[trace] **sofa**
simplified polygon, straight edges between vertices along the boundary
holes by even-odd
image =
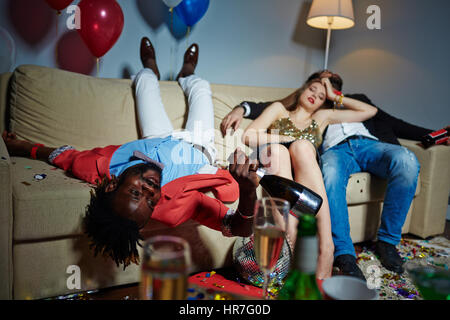
[[[42,161],[10,156],[3,141],[0,140],[0,279],[0,299],[36,299],[139,282],[140,278],[140,266],[132,265],[124,270],[109,259],[93,255],[88,240],[82,231],[81,224],[92,186]],[[139,138],[131,81],[124,79],[103,79],[40,66],[22,65],[12,73],[2,74],[0,78],[0,129],[13,131],[20,138],[55,147],[69,144],[81,150],[101,146],[124,143]],[[415,153],[421,165],[420,179],[403,231],[423,238],[442,233],[444,229],[450,183],[450,148],[437,146],[424,150],[413,141],[401,140],[402,144]],[[173,229],[152,220],[150,232],[144,236],[162,234],[177,235],[188,240],[192,253],[192,273],[230,266],[232,249],[235,238],[226,238],[219,232],[190,221]],[[374,239],[379,222],[386,182],[367,173],[358,173],[351,177],[346,191],[350,213],[351,235],[354,242]],[[242,130],[223,138],[218,129],[222,118],[243,100],[266,101],[284,97],[291,92],[291,88],[258,87],[211,84],[215,111],[216,143],[219,160],[225,160],[237,146],[249,152],[241,141]],[[186,121],[187,103],[180,86],[175,81],[161,81],[160,86],[163,102],[175,128],[182,128]],[[68,283],[72,272],[71,266],[79,266],[82,285],[75,288]],[[251,122],[245,119],[240,126],[243,130]],[[42,180],[35,179],[35,174],[46,175]],[[238,203],[228,204],[235,209]]]

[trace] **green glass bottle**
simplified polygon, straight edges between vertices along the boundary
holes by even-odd
[[[278,297],[279,300],[321,300],[322,296],[317,286],[315,273],[317,264],[318,252],[317,225],[315,216],[311,214],[302,214],[299,218],[299,222],[297,228],[297,239],[295,244],[294,259],[291,269],[286,278],[284,285],[280,291]]]

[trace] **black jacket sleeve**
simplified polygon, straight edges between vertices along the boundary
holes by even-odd
[[[246,118],[254,120],[255,119],[260,115],[261,115],[265,108],[274,102],[262,102],[258,103],[249,101],[244,101],[239,105],[246,103],[250,109],[250,113]]]
[[[373,118],[366,121],[364,123],[370,132],[382,140],[388,142],[393,142],[389,140],[396,138],[400,138],[412,140],[420,140],[421,137],[433,131],[425,128],[408,123],[389,114],[377,107],[378,108],[378,112]],[[375,106],[367,96],[363,94],[354,94],[346,96],[369,104]]]
[[[429,133],[433,132],[433,130],[417,126],[406,122],[400,119],[394,117],[381,110],[378,111],[379,115],[379,121],[387,122],[391,127],[393,131],[397,138],[409,139],[410,140],[420,140],[420,138]]]

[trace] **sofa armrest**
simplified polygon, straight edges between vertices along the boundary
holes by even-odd
[[[424,238],[435,235],[444,233],[447,208],[450,189],[450,168],[449,164],[450,156],[450,147],[441,145],[435,146],[425,149],[418,145],[417,141],[400,139],[401,144],[414,152],[420,164],[420,192],[414,200],[412,206],[411,222],[409,232],[420,237]]]
[[[3,139],[0,139],[0,221],[0,299],[12,299],[12,281],[13,277],[12,260],[12,232],[13,228],[12,211],[12,167],[10,157]]]

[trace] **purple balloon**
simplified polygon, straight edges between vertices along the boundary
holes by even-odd
[[[190,27],[197,23],[205,14],[209,6],[209,0],[183,0],[179,5],[175,7],[175,11],[185,24]]]

